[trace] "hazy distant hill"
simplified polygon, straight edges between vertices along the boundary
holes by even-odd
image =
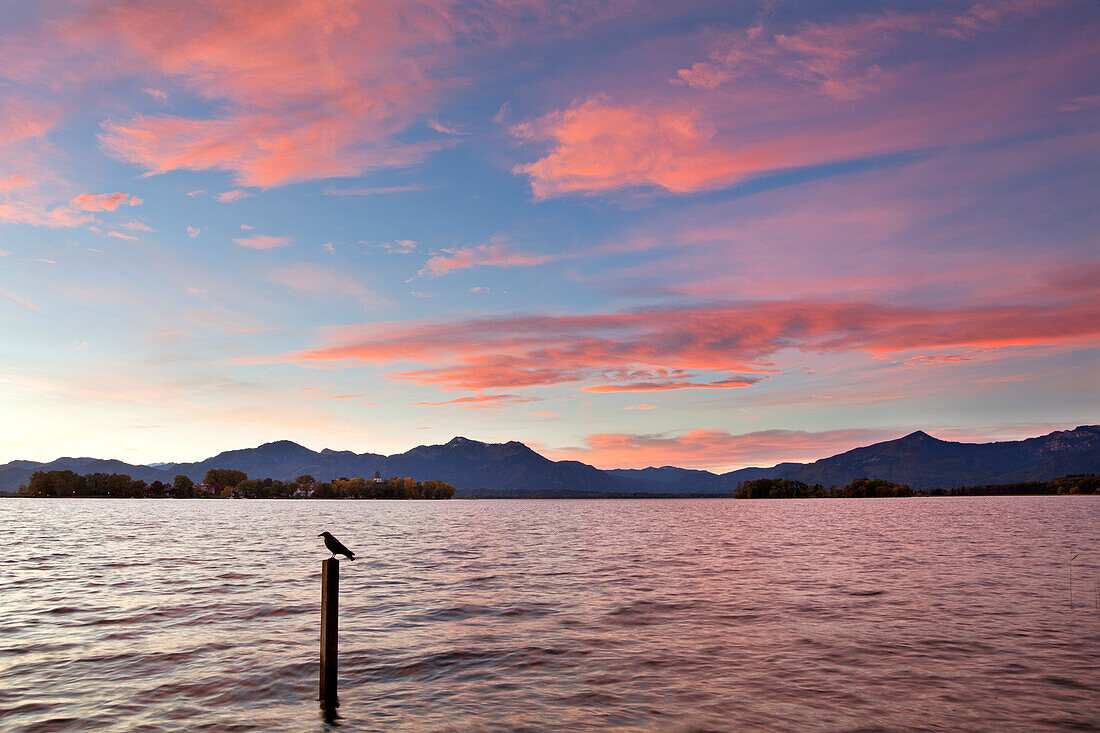
[[[19,460],[0,466],[0,491],[15,492],[21,484],[26,483],[34,471],[71,470],[79,474],[104,473],[123,473],[150,482],[157,480],[169,483],[175,474],[163,470],[147,466],[130,464],[117,460],[63,457],[47,463]]]
[[[720,494],[733,493],[741,481],[775,477],[785,471],[804,464],[794,463],[782,463],[772,467],[749,467],[718,475],[710,471],[686,469],[672,466],[652,467],[641,469],[610,469],[605,472],[636,484],[653,493],[682,494]]]
[[[936,439],[920,431],[898,439],[856,449],[808,464],[782,463],[770,468],[746,468],[722,474],[670,466],[602,471],[578,461],[552,461],[518,442],[490,444],[458,437],[443,445],[421,446],[393,456],[330,450],[314,451],[290,441],[277,441],[254,448],[224,452],[201,462],[138,467],[121,461],[89,458],[61,458],[51,462],[13,461],[0,467],[0,491],[14,492],[36,470],[72,470],[78,473],[125,473],[137,478],[170,482],[178,472],[200,481],[210,467],[242,470],[252,477],[289,480],[306,473],[323,482],[339,477],[406,476],[419,480],[441,479],[455,486],[461,496],[647,494],[731,494],[741,481],[767,477],[779,477],[826,485],[844,485],[859,477],[882,478],[923,489],[1050,479],[1065,474],[1100,473],[1100,426],[1084,426],[1027,440],[979,444],[958,443]]]
[[[225,468],[243,471],[251,477],[270,478],[289,480],[304,474],[310,474],[320,482],[342,477],[372,476],[387,457],[370,453],[358,454],[348,451],[325,450],[316,452],[291,441],[284,440],[264,444],[256,448],[226,451],[200,462],[174,464],[163,469],[174,474],[184,474],[196,481],[201,480],[209,469]]]
[[[721,481],[720,476],[710,471],[687,469],[671,466],[664,466],[639,469],[609,469],[604,472],[633,484],[639,490],[645,490],[654,493],[715,493],[720,490]]]

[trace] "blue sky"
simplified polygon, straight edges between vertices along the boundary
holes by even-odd
[[[917,429],[959,440],[1014,439],[1097,421],[1100,326],[1097,191],[1100,11],[1094,3],[1046,0],[922,3],[608,3],[380,2],[210,3],[66,2],[5,7],[0,42],[0,370],[0,461],[89,454],[132,461],[189,460],[285,437],[312,447],[391,453],[461,435],[487,441],[520,440],[555,458],[576,458],[603,467],[673,464],[718,469],[815,458]]]

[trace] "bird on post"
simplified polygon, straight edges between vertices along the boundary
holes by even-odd
[[[349,550],[338,540],[326,530],[317,536],[323,537],[326,548],[332,553],[332,558],[339,554],[346,556],[350,561],[355,559],[354,554]]]

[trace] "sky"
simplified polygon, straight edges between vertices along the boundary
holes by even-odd
[[[489,442],[518,440],[554,459],[577,459],[604,468],[669,464],[717,470],[818,458],[920,429],[947,440],[1013,440],[1100,421],[1100,4],[1090,0],[988,0],[980,2],[590,2],[407,0],[0,2],[0,461],[82,455],[142,462],[191,460],[284,438],[312,447],[392,454],[459,435]]]

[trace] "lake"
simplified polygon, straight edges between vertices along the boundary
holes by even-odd
[[[0,731],[791,731],[1017,731],[1100,730],[1100,496],[793,500],[242,501],[218,500],[0,500]],[[326,723],[316,701],[321,560],[329,556],[316,534],[328,529],[359,556],[341,564],[340,717]]]

